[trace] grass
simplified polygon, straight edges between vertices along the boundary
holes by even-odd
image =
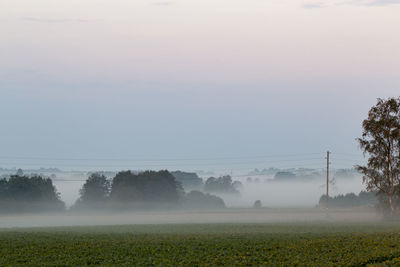
[[[285,223],[275,224],[186,224],[113,226],[4,229],[0,229],[0,266],[80,266],[91,265],[114,266],[275,266],[337,266],[398,265],[400,261],[400,225],[393,223],[338,224],[328,223],[316,223],[304,224]]]

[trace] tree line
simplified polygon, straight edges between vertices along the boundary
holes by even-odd
[[[95,173],[89,176],[85,183],[80,191],[80,197],[71,209],[102,208],[110,208],[117,209],[134,208],[139,209],[156,208],[160,209],[181,207],[182,208],[224,208],[225,204],[222,199],[214,195],[195,190],[186,193],[182,184],[173,174],[166,170],[160,171],[148,171],[136,173],[129,171],[121,171],[110,181],[103,175]],[[184,175],[181,171],[180,175]]]
[[[160,171],[146,171],[137,173],[130,171],[122,171],[117,173],[112,179],[108,179],[105,175],[98,173],[92,173],[87,179],[79,192],[79,198],[70,210],[91,210],[140,209],[192,208],[224,208],[225,204],[223,200],[216,196],[194,190],[187,193],[184,190],[181,183],[167,170]],[[19,212],[42,211],[66,211],[65,204],[61,201],[60,196],[50,178],[44,178],[40,176],[13,175],[8,179],[0,179],[0,212]]]
[[[25,176],[14,175],[7,179],[0,179],[0,212],[21,212],[44,211],[61,211],[65,209],[65,205],[63,201],[61,201],[60,196],[50,178],[45,178],[36,175],[31,177]]]
[[[376,196],[376,192],[361,191],[358,195],[353,193],[341,194],[333,197],[329,196],[329,207],[334,208],[347,208],[367,206],[371,207],[375,207],[379,204],[379,200]],[[320,197],[318,206],[325,208],[326,206],[326,196],[325,194]]]

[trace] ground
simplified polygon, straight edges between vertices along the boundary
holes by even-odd
[[[400,224],[393,222],[325,222],[235,223],[189,224],[161,224],[106,226],[23,228],[0,229],[0,266],[80,266],[91,265],[114,266],[361,266],[376,265],[386,266],[400,265]]]

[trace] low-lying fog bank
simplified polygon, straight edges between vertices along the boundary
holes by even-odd
[[[243,187],[240,191],[240,195],[228,195],[218,194],[224,199],[225,203],[228,207],[252,207],[256,200],[261,200],[263,206],[270,207],[315,207],[318,203],[320,197],[324,194],[326,189],[324,180],[277,182],[265,182],[266,177],[259,176],[260,182],[246,182],[245,178],[240,179],[233,177],[234,180],[238,180],[243,183]],[[79,197],[79,192],[87,177],[83,176],[78,179],[72,179],[69,177],[65,177],[65,180],[53,180],[54,184],[60,194],[61,198],[69,208]],[[360,191],[365,190],[361,177],[353,177],[355,178],[337,179],[334,185],[330,185],[330,196],[352,192],[358,194]]]
[[[262,223],[285,222],[321,222],[325,221],[330,222],[379,222],[382,218],[371,208],[345,209],[330,209],[329,212],[323,209],[314,208],[304,209],[286,208],[272,209],[268,208],[258,209],[237,209],[230,208],[220,211],[175,211],[153,212],[107,213],[86,214],[72,213],[31,215],[27,214],[15,215],[2,215],[0,221],[0,228],[23,227],[71,226],[106,225],[148,224],[178,224],[189,223],[193,224],[204,223]]]
[[[225,203],[228,207],[251,207],[256,200],[261,200],[263,206],[272,208],[283,207],[316,207],[321,196],[326,193],[326,184],[324,179],[304,181],[285,181],[275,182],[268,180],[264,177],[260,176],[258,182],[248,182],[244,179],[241,180],[243,186],[240,191],[240,195],[219,195],[224,199]],[[330,185],[330,190],[329,195],[332,196],[340,194],[353,193],[358,194],[360,191],[365,190],[361,177],[352,177],[350,178],[336,179],[334,184]],[[238,180],[234,176],[233,180]]]
[[[183,186],[185,191],[198,190],[222,197],[227,207],[249,208],[253,206],[256,200],[260,200],[263,207],[277,208],[288,207],[304,207],[308,208],[315,207],[318,203],[320,198],[326,191],[326,181],[325,174],[320,170],[312,170],[294,169],[290,171],[285,171],[277,169],[268,169],[261,171],[254,171],[247,174],[243,174],[231,175],[232,183],[239,183],[237,190],[240,194],[227,194],[213,190],[206,190],[207,180],[211,174],[204,174],[201,176],[195,173],[176,171],[171,172]],[[71,207],[80,197],[80,191],[87,180],[91,172],[72,172],[49,169],[46,173],[42,170],[26,170],[27,174],[30,175],[43,172],[45,177],[51,177],[53,184],[60,195],[60,199],[66,204],[67,208]],[[361,176],[352,169],[332,171],[329,192],[329,196],[335,196],[340,194],[353,193],[358,194],[360,191],[365,190],[365,185],[363,185]],[[117,172],[99,172],[105,174],[110,181],[115,176]],[[3,176],[7,174],[12,176],[12,169],[9,174],[3,172]],[[223,174],[214,174],[215,177],[223,176]]]

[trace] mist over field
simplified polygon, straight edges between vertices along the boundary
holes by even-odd
[[[304,179],[297,177],[293,179],[280,181],[274,180],[274,172],[267,174],[257,174],[251,173],[247,174],[231,175],[233,181],[239,181],[242,185],[239,189],[239,194],[213,193],[219,196],[224,200],[227,207],[240,208],[253,207],[255,201],[259,199],[264,207],[277,208],[295,208],[293,207],[305,208],[316,207],[320,198],[326,191],[326,178],[323,170],[313,170],[318,173],[318,177]],[[63,171],[53,173],[49,172],[48,175],[54,174],[53,183],[60,195],[62,201],[66,203],[67,207],[71,207],[78,199],[80,190],[88,177],[90,173],[95,173],[94,171],[90,172],[77,171],[73,172]],[[338,178],[334,177],[335,170],[331,173],[330,196],[335,196],[340,194],[353,193],[357,194],[366,188],[363,184],[361,175],[353,172],[346,176],[342,176]],[[225,174],[212,172],[199,171],[200,176],[204,183],[211,176],[220,176]],[[115,172],[108,172],[108,177],[110,180]],[[192,188],[184,188],[188,193]],[[275,172],[281,171],[276,168]],[[202,188],[196,188],[202,191]]]
[[[226,205],[226,209],[216,209],[211,206],[203,208],[166,207],[161,205],[148,209],[129,210],[111,209],[100,209],[72,210],[68,212],[54,213],[43,212],[39,213],[3,214],[0,227],[35,227],[58,226],[101,225],[151,224],[246,223],[297,223],[330,222],[355,223],[360,222],[379,222],[380,218],[375,209],[366,205],[360,207],[336,208],[331,209],[328,216],[324,207],[317,207],[320,198],[326,191],[326,178],[323,174],[324,170],[304,169],[297,170],[298,176],[289,180],[279,181],[277,173],[287,174],[292,172],[296,173],[296,169],[284,170],[276,169],[264,171],[253,170],[247,174],[232,175],[232,182],[240,181],[237,193],[212,192],[222,198]],[[91,172],[74,171],[76,172],[60,171],[52,174],[53,183],[68,208],[72,207],[80,197],[80,191]],[[363,188],[361,176],[352,170],[333,170],[330,187],[330,196],[349,193],[358,194]],[[217,177],[221,175],[214,172],[199,171],[204,176],[200,178],[205,183],[211,174]],[[262,208],[254,208],[255,200],[261,200]],[[108,172],[108,178],[111,179],[116,173]],[[204,192],[205,185],[196,189]],[[266,171],[270,174],[254,174]],[[192,190],[188,187],[187,192]],[[186,174],[194,174],[182,172]]]
[[[238,197],[226,195],[223,197],[228,206],[237,207],[249,207],[253,205],[256,200],[260,200],[265,207],[315,207],[318,203],[319,199],[326,191],[326,179],[322,178],[318,180],[302,181],[287,181],[277,182],[271,181],[271,177],[265,176],[254,177],[261,181],[255,182],[248,182],[244,179],[238,179],[243,181],[243,189]],[[331,190],[330,195],[334,195],[350,193],[355,193],[357,194],[365,188],[363,187],[361,176],[352,177],[337,179]]]

